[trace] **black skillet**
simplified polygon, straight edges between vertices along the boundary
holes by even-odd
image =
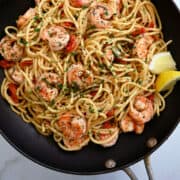
[[[80,174],[97,174],[111,172],[129,166],[145,157],[147,155],[151,153],[159,147],[168,137],[172,132],[178,123],[180,116],[180,83],[178,83],[173,92],[166,100],[167,103],[165,111],[161,113],[160,117],[154,117],[152,121],[146,125],[144,133],[141,135],[136,135],[132,133],[120,135],[119,139],[116,145],[110,148],[103,148],[97,145],[91,143],[80,151],[76,152],[66,152],[62,150],[57,146],[52,137],[47,138],[41,135],[35,130],[33,126],[22,121],[21,118],[12,112],[8,104],[0,96],[0,128],[5,139],[20,152],[30,159],[42,165],[52,169],[67,173]],[[169,47],[177,64],[177,68],[180,69],[180,16],[179,12],[171,0],[154,0],[153,1],[157,8],[163,24],[163,31],[165,36],[165,40],[173,39],[173,43]],[[1,38],[4,34],[3,30],[5,26],[15,24],[15,21],[19,15],[24,13],[29,7],[34,5],[33,0],[0,0],[0,34]],[[155,147],[151,149],[146,146],[146,142],[151,137],[155,137],[158,143]],[[105,162],[109,159],[113,159],[116,163],[116,167],[108,170],[105,166]],[[0,81],[2,82],[4,76],[2,70],[0,72]]]

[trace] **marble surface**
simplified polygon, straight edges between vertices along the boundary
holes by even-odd
[[[120,171],[103,175],[87,176],[68,175],[51,170],[41,166],[31,161],[23,156],[7,143],[0,134],[0,180],[33,180],[31,179],[38,180],[51,180],[49,179],[55,180],[59,180],[63,179],[70,180],[89,180],[93,178],[95,180],[101,180],[99,179],[108,180],[110,179],[115,180],[127,180],[129,179],[124,172]],[[156,151],[152,154],[151,158],[153,169],[155,180],[170,180],[168,179],[179,180],[180,178],[180,124],[167,141]],[[143,161],[141,161],[132,166],[132,168],[140,180],[148,180],[145,170]],[[180,0],[174,0],[176,4],[180,7]]]
[[[0,180],[33,180],[31,179],[38,180],[59,180],[63,179],[70,180],[89,180],[93,177],[93,180],[102,180],[100,179],[107,180],[111,179],[114,180],[127,180],[129,179],[124,172],[120,171],[103,175],[87,176],[68,175],[51,170],[41,166],[31,161],[23,156],[7,143],[1,135],[0,138]],[[153,169],[155,180],[170,180],[168,179],[179,180],[180,178],[180,140],[179,142],[180,136],[180,124],[173,133],[165,143],[156,151],[152,154],[151,158]],[[145,170],[143,161],[141,161],[132,166],[132,168],[140,180],[148,180]]]

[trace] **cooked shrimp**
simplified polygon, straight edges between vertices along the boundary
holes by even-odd
[[[116,129],[113,135],[113,137],[112,134],[100,134],[100,139],[103,140],[110,138],[112,136],[113,138],[108,141],[107,142],[102,144],[103,147],[110,147],[116,144],[117,141],[119,136],[119,131],[120,130]]]
[[[115,14],[119,15],[122,8],[122,0],[109,0],[108,3],[112,8],[114,10],[114,14]]]
[[[14,66],[15,67],[13,67],[9,69],[8,68],[8,72],[10,76],[15,83],[20,84],[24,81],[24,77],[22,73]]]
[[[66,47],[70,39],[70,36],[68,32],[62,27],[58,25],[53,25],[49,26],[45,29],[44,29],[40,35],[42,40],[47,40],[51,49],[51,50],[56,51],[57,51],[61,50]]]
[[[120,121],[120,126],[122,131],[125,132],[130,132],[135,131],[135,133],[140,134],[143,132],[144,128],[144,124],[136,124],[134,120],[129,116],[128,115]]]
[[[152,37],[147,35],[148,36],[144,36],[136,41],[135,46],[134,52],[136,53],[139,58],[146,58],[148,53],[149,48],[153,42],[153,38]]]
[[[142,124],[135,124],[134,128],[135,126],[135,129],[134,130],[136,134],[141,134],[144,130],[144,126],[146,125]]]
[[[85,70],[83,66],[80,64],[73,64],[69,69],[67,73],[68,83],[71,85],[75,84],[79,86],[80,88],[85,86],[88,85],[92,84],[93,80],[93,78],[92,73],[91,73],[87,70]]]
[[[19,16],[18,20],[16,22],[18,27],[20,28],[26,25],[36,14],[35,8],[29,8],[24,14],[24,15]]]
[[[100,144],[104,147],[109,147],[113,146],[116,142],[119,136],[119,128],[116,127],[115,124],[109,121],[108,121],[104,123],[103,123],[101,128],[102,128],[101,130],[96,133],[95,132],[95,137],[98,141],[99,140],[104,142]]]
[[[130,132],[134,131],[134,123],[131,117],[127,116],[120,121],[120,126],[123,132]]]
[[[88,17],[91,24],[92,25],[93,25],[97,28],[103,28],[110,27],[111,25],[110,21],[108,21],[112,16],[113,15],[113,11],[111,7],[104,3],[97,3],[93,6],[92,6],[89,12]]]
[[[70,0],[70,4],[75,7],[79,7],[77,8],[89,6],[92,1],[93,0]]]
[[[71,148],[80,147],[80,146],[87,138],[87,124],[85,119],[77,115],[73,115],[72,113],[64,113],[60,118],[58,122],[59,127],[63,134],[65,138],[63,140],[64,144],[69,148]]]
[[[11,38],[7,36],[5,36],[5,37],[1,39],[0,44],[0,52],[1,54],[6,60],[11,61],[16,61],[20,60],[23,55],[24,49],[24,48],[17,44],[17,40]]]
[[[42,0],[35,0],[35,4],[39,4],[41,1]]]
[[[147,98],[143,96],[136,96],[134,102],[134,103],[131,107],[130,105],[129,114],[134,120],[137,124],[143,124],[149,121],[150,121],[154,114],[153,104],[152,101]]]
[[[58,94],[58,89],[56,85],[59,83],[62,83],[62,81],[59,76],[55,73],[49,72],[50,73],[45,73],[41,75],[39,79],[37,81],[35,85],[36,90],[38,91],[40,96],[45,100],[49,102],[56,98]]]

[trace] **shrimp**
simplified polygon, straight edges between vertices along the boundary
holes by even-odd
[[[116,143],[119,136],[119,128],[118,128],[115,126],[114,125],[112,122],[108,121],[102,124],[102,132],[101,130],[96,134],[95,135],[96,138],[101,141],[105,141],[104,142],[100,144],[104,147],[109,147],[113,146]]]
[[[127,115],[127,116],[120,121],[120,126],[122,131],[125,132],[130,132],[135,131],[136,134],[141,134],[143,132],[144,128],[144,124],[136,124],[135,122],[131,117]]]
[[[42,0],[35,0],[35,4],[38,5],[41,1]]]
[[[88,18],[91,24],[92,25],[93,25],[97,28],[103,28],[110,27],[111,25],[110,21],[108,21],[112,16],[113,15],[113,11],[111,7],[104,3],[97,3],[93,6],[92,6],[88,14]]]
[[[130,132],[134,131],[134,123],[131,117],[127,116],[120,121],[120,126],[123,132]]]
[[[104,147],[110,147],[116,144],[117,141],[119,136],[119,131],[120,130],[116,129],[113,135],[113,137],[112,134],[100,134],[100,139],[103,140],[110,138],[112,136],[112,138],[108,141],[102,144],[100,144]]]
[[[133,118],[136,123],[140,125],[141,124],[143,124],[149,121],[150,121],[154,114],[153,103],[152,101],[147,98],[143,96],[136,96],[134,102],[135,103],[131,106],[130,107],[129,111],[129,115]]]
[[[58,51],[61,50],[66,47],[70,39],[70,36],[68,32],[62,27],[58,25],[51,25],[49,26],[41,32],[40,36],[42,40],[47,40],[49,44],[50,49],[54,51]]]
[[[76,85],[81,88],[87,85],[88,85],[92,84],[93,80],[93,76],[92,73],[91,73],[87,70],[85,70],[81,64],[73,64],[69,69],[67,73],[68,82],[72,87],[72,85]]]
[[[24,14],[24,15],[19,16],[18,20],[16,22],[18,27],[20,28],[26,25],[36,14],[35,8],[29,8]]]
[[[112,8],[114,10],[114,14],[115,14],[119,15],[122,8],[122,0],[109,0],[108,3]]]
[[[42,74],[38,80],[37,81],[35,85],[36,90],[40,93],[39,94],[44,100],[49,102],[56,98],[58,94],[58,90],[57,86],[59,83],[62,84],[62,80],[60,78],[56,73],[49,72],[47,73]]]
[[[87,124],[85,119],[77,115],[71,114],[73,113],[68,112],[60,116],[60,118],[58,122],[59,128],[62,133],[63,133],[64,137],[63,141],[66,147],[67,146],[69,148],[79,148],[82,143],[87,139]]]
[[[1,39],[0,44],[0,53],[6,60],[11,61],[16,61],[20,60],[23,55],[24,51],[24,48],[17,44],[17,40],[11,38],[7,36],[5,36],[5,37]]]
[[[79,8],[89,6],[92,1],[93,0],[70,0],[70,4],[75,7]]]
[[[153,42],[154,41],[152,37],[147,35],[148,36],[143,36],[143,37],[137,40],[136,40],[134,52],[139,58],[146,58],[148,53],[148,50],[151,45]]]
[[[17,84],[21,84],[24,80],[24,77],[22,73],[14,66],[15,67],[13,67],[9,69],[8,68],[8,72],[13,81]]]

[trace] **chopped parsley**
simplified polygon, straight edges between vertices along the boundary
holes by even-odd
[[[70,89],[69,88],[65,86],[63,90],[64,94],[70,94]]]
[[[37,86],[36,89],[38,91],[41,89],[40,86]]]
[[[82,9],[87,9],[88,7],[89,6],[84,6],[86,5],[82,6]]]
[[[107,17],[109,14],[107,9],[104,13]]]
[[[38,16],[34,16],[34,20],[37,21],[42,20],[40,19],[43,19]]]
[[[121,54],[118,48],[116,47],[112,47],[112,51],[116,58],[117,57],[118,58]]]
[[[55,99],[51,100],[50,105],[51,106],[53,106],[55,104],[55,100],[53,100]]]
[[[19,42],[24,45],[27,45],[29,43],[27,41],[22,38],[20,38]]]
[[[89,111],[90,113],[94,113],[95,111],[92,106],[89,106]]]
[[[35,32],[39,32],[40,30],[40,28],[35,28],[34,30]]]
[[[93,25],[88,28],[90,29],[96,29],[96,27],[97,26]]]
[[[99,68],[104,69],[105,69],[106,66],[104,64],[100,63],[98,64]]]
[[[78,54],[77,52],[71,52],[71,55],[74,56]]]
[[[59,84],[57,85],[58,89],[62,90],[61,89],[63,88],[63,84]]]
[[[73,82],[71,86],[72,91],[75,92],[79,91],[80,89],[79,85],[75,82]]]

